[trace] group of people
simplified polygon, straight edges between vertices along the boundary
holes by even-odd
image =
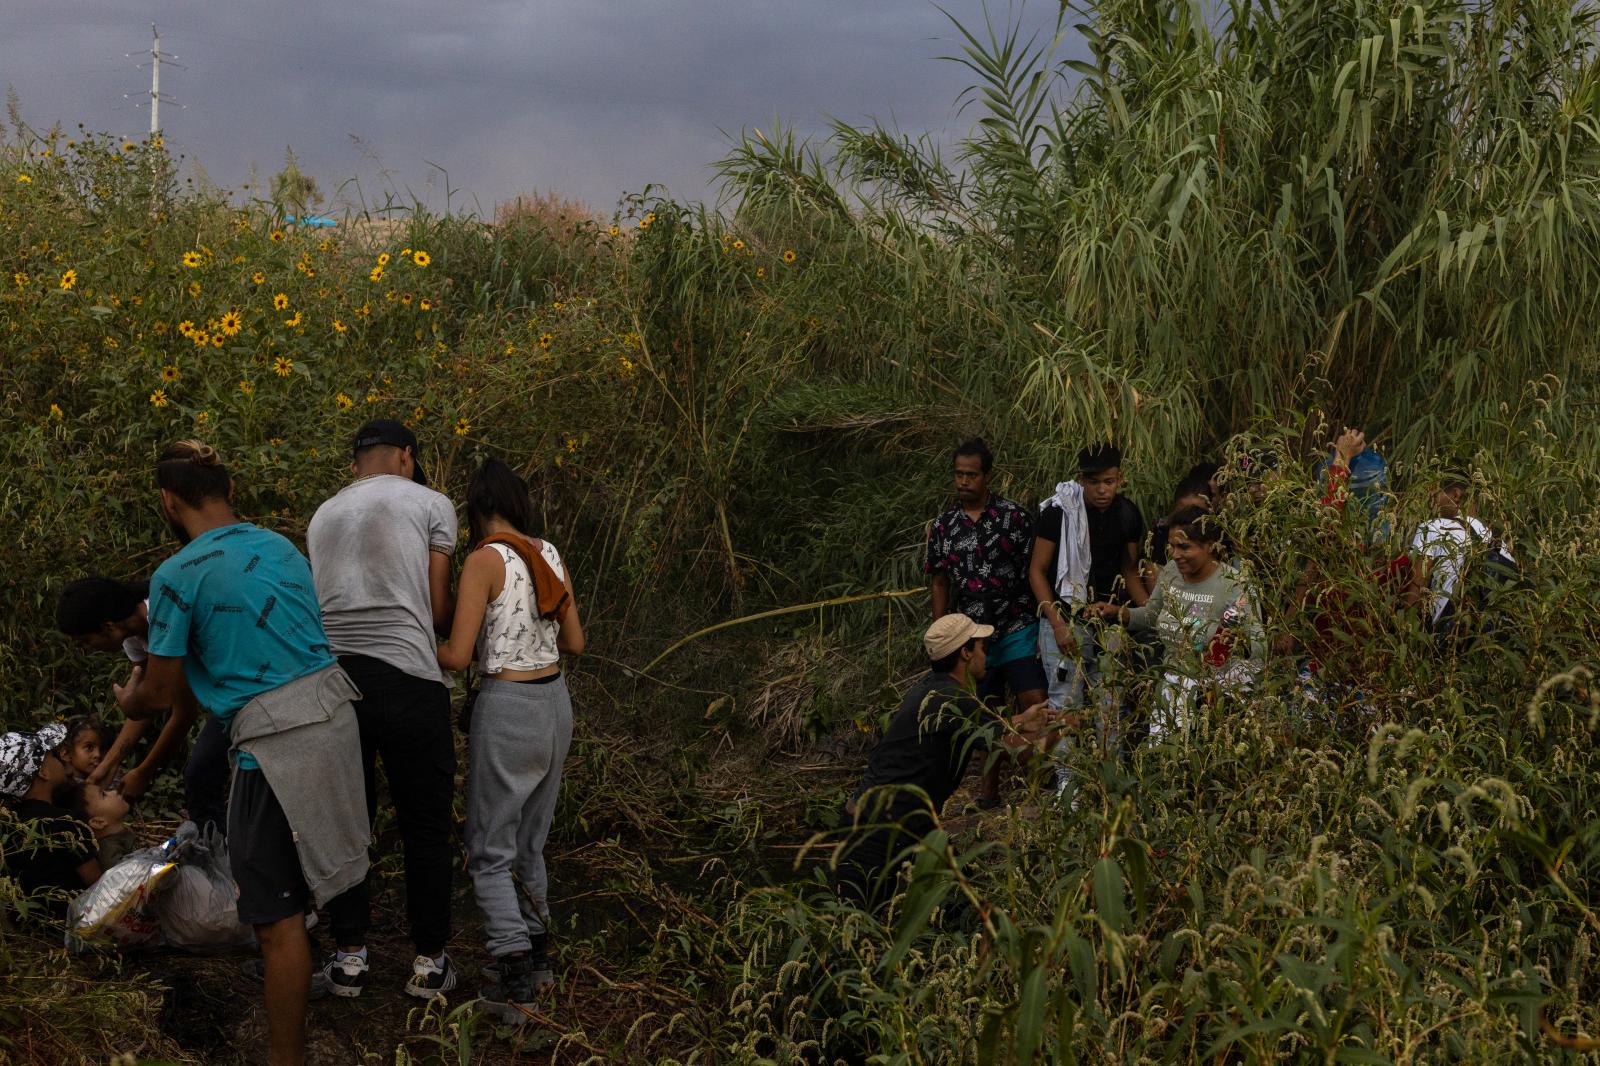
[[[6,736],[0,744],[0,785],[34,842],[7,856],[7,868],[25,890],[85,887],[132,842],[121,818],[181,749],[201,711],[207,716],[184,765],[185,800],[191,819],[225,828],[239,916],[259,938],[271,1063],[302,1062],[306,1003],[313,991],[356,998],[368,984],[368,854],[382,764],[404,854],[406,905],[415,956],[405,992],[427,1000],[453,990],[461,979],[450,956],[456,751],[450,707],[454,673],[477,663],[478,682],[468,710],[465,841],[468,867],[493,961],[483,999],[489,1011],[515,1023],[552,975],[544,851],[572,733],[572,711],[560,657],[583,651],[584,637],[568,565],[554,545],[537,536],[528,485],[504,462],[490,458],[471,478],[465,503],[472,548],[451,588],[459,522],[450,498],[428,487],[413,432],[398,422],[380,419],[363,426],[352,443],[352,480],[318,508],[308,527],[304,555],[286,538],[237,517],[230,475],[214,448],[193,439],[166,447],[154,469],[162,510],[181,546],[144,584],[91,576],[67,584],[58,603],[58,627],[91,651],[122,651],[132,663],[127,681],[112,687],[127,722],[113,738],[88,721]],[[335,948],[318,966],[312,963],[307,914],[325,907]],[[136,766],[122,766],[152,722],[166,719]]]
[[[930,672],[907,692],[869,758],[863,780],[841,813],[835,888],[845,900],[872,906],[887,898],[906,848],[932,830],[975,753],[983,757],[975,805],[983,810],[999,805],[1002,765],[1091,741],[1106,755],[1117,758],[1139,741],[1181,737],[1204,702],[1243,695],[1259,677],[1269,649],[1246,546],[1230,542],[1217,512],[1225,491],[1241,487],[1259,504],[1279,463],[1271,450],[1251,451],[1226,473],[1217,463],[1198,464],[1175,488],[1172,511],[1148,530],[1139,508],[1123,494],[1122,454],[1110,443],[1087,447],[1077,455],[1076,477],[1059,483],[1034,512],[991,491],[994,458],[981,438],[962,443],[952,455],[956,505],[932,519],[923,566],[931,581],[932,621],[923,638]],[[1430,513],[1402,553],[1375,574],[1436,633],[1447,631],[1468,556],[1473,546],[1510,560],[1487,527],[1468,511],[1466,477],[1449,473],[1430,491]],[[1353,495],[1373,503],[1386,468],[1359,430],[1346,428],[1321,465],[1321,505],[1342,509]],[[1310,559],[1293,599],[1314,614],[1312,632],[1326,630],[1337,593],[1312,588]],[[1315,674],[1327,642],[1314,637],[1298,656],[1303,677]],[[1063,797],[1070,783],[1065,760],[1056,760],[1056,793]],[[1151,679],[1141,713],[1135,680]],[[1271,650],[1293,652],[1293,638],[1283,635]]]

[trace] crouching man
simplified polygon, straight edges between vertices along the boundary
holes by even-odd
[[[305,1015],[312,966],[303,915],[365,879],[369,836],[361,777],[349,768],[360,765],[361,751],[353,701],[360,695],[329,652],[308,562],[286,538],[238,519],[232,508],[232,483],[215,450],[199,441],[181,441],[165,450],[155,472],[162,508],[183,548],[161,565],[150,582],[148,659],[115,694],[129,719],[147,718],[169,709],[186,685],[229,734],[235,770],[227,814],[231,869],[239,890],[238,915],[257,932],[264,960],[269,1064],[296,1066],[304,1061]]]
[[[964,614],[952,613],[935,620],[924,635],[924,649],[930,661],[930,672],[906,694],[878,745],[869,756],[863,783],[846,807],[839,827],[850,834],[835,871],[835,888],[842,900],[873,910],[892,896],[896,874],[907,849],[934,829],[945,803],[963,779],[969,755],[1002,745],[1022,760],[1054,739],[1054,732],[1078,720],[1039,702],[1011,718],[996,717],[975,693],[986,672],[985,640],[995,632],[992,627],[975,623]]]

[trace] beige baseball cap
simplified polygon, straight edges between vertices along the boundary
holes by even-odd
[[[964,614],[958,612],[947,614],[933,622],[926,631],[923,640],[925,650],[930,660],[938,660],[960,649],[971,639],[989,637],[995,632],[992,626],[977,624]]]

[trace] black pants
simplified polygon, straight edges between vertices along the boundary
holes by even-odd
[[[188,818],[203,830],[209,822],[226,832],[228,796],[231,772],[228,757],[230,741],[227,731],[216,716],[208,716],[193,745],[183,771]]]
[[[342,656],[338,661],[363,694],[356,704],[369,820],[376,815],[376,761],[381,758],[403,845],[410,936],[418,954],[434,957],[442,952],[451,934],[451,894],[456,855],[451,838],[456,761],[448,692],[443,684],[413,677],[382,661],[362,656]],[[370,903],[365,882],[329,902],[328,911],[335,945],[364,945],[370,922]]]

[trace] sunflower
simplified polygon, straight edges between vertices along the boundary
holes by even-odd
[[[766,275],[766,271],[764,267],[758,267],[754,275],[759,279],[763,279]]]
[[[341,334],[346,332],[348,328],[341,320],[335,319],[332,323],[332,327],[336,332]]]
[[[137,146],[133,141],[125,141],[122,146],[122,150],[125,152],[132,152],[136,150]]]
[[[356,308],[354,312],[356,315],[364,317],[369,316],[371,312],[370,303],[364,303],[360,307]]]
[[[168,365],[163,367],[160,374],[162,381],[169,384],[178,381],[181,377],[181,373],[177,365]]]
[[[275,310],[285,310],[289,305],[289,299],[286,294],[280,292],[275,295],[273,299],[273,305]]]
[[[180,322],[177,328],[180,335],[187,337],[191,335],[195,327],[192,320],[185,319]]]
[[[735,251],[743,250],[745,246],[741,238],[733,241],[732,246]]]
[[[225,339],[223,335],[219,333],[212,335],[211,343],[214,348],[221,349],[225,346]]]
[[[275,358],[273,368],[278,377],[287,377],[292,373],[294,365],[293,360],[286,357],[280,356]]]
[[[242,327],[242,319],[238,312],[231,310],[222,315],[219,326],[221,332],[229,337],[237,335]]]
[[[245,379],[239,381],[237,386],[240,393],[247,396],[252,395],[255,387],[252,381]]]
[[[384,275],[384,270],[382,266],[375,266],[369,273],[369,280],[375,283],[381,281]]]
[[[65,290],[70,290],[74,288],[77,282],[77,273],[74,269],[70,269],[61,275],[59,282],[60,289]]]
[[[342,410],[347,410],[352,407],[354,402],[351,397],[341,391],[336,394],[335,401],[338,407]]]
[[[168,329],[168,325],[163,321],[156,321],[151,326],[151,331],[156,335],[164,335]]]
[[[401,303],[408,306],[413,302],[413,295],[408,292],[401,294],[400,301]]]
[[[285,238],[284,232],[280,230],[272,230],[269,235],[269,239],[273,242],[282,242]]]
[[[182,261],[182,265],[187,268],[192,269],[199,267],[201,265],[202,259],[199,253],[194,251],[183,252]]]
[[[424,298],[419,301],[419,308],[423,311],[430,311],[432,308],[432,302],[428,299]]]
[[[198,281],[192,281],[187,286],[188,294],[192,297],[198,297],[201,293],[202,287]]]
[[[55,403],[51,403],[49,410],[49,416],[54,419],[59,420],[64,417],[64,413],[61,407]]]
[[[420,405],[414,407],[412,414],[415,421],[421,422],[424,418],[426,412],[424,407]]]
[[[196,413],[195,420],[197,426],[203,427],[209,423],[210,417],[209,412],[205,411]]]
[[[158,408],[163,408],[168,406],[169,401],[165,390],[159,388],[150,393],[149,401],[152,405]]]
[[[23,272],[15,272],[13,275],[13,281],[18,288],[26,288],[30,283],[30,279],[29,275]]]
[[[610,236],[614,237],[618,236],[620,231],[617,225],[614,224],[609,226],[607,231]]]
[[[453,430],[456,436],[464,436],[471,430],[471,424],[469,420],[463,417],[458,419]]]
[[[290,318],[284,320],[284,325],[292,327],[298,327],[303,321],[301,312],[297,309]]]
[[[377,258],[377,265],[381,267],[387,266],[391,260],[391,256],[386,252],[379,254]]]
[[[553,342],[553,336],[549,333],[540,334],[538,341],[539,345],[542,349],[549,349]]]
[[[782,259],[787,264],[791,264],[795,262],[797,257],[795,252],[791,249],[783,252]]]
[[[196,347],[204,347],[210,343],[211,337],[207,331],[198,329],[191,332],[190,338]]]
[[[27,173],[19,173],[17,176],[17,182],[20,184],[32,184],[33,179]]]
[[[265,280],[265,276],[264,272],[258,271],[253,273],[251,279],[254,284],[259,285],[263,284]]]
[[[431,262],[431,257],[426,251],[420,250],[416,250],[412,255],[412,260],[417,267],[427,267]]]

